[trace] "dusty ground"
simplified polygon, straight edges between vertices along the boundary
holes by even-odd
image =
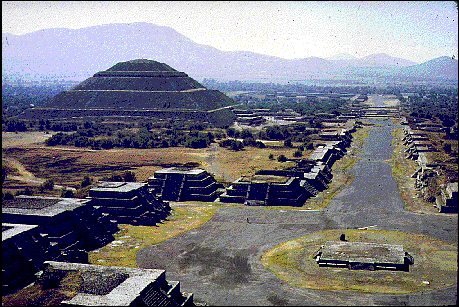
[[[393,107],[399,105],[399,101],[396,96],[397,95],[368,95],[368,100],[363,103],[373,107],[376,106],[380,106]]]
[[[24,146],[34,144],[38,144],[42,143],[51,136],[56,133],[47,133],[38,131],[30,132],[2,132],[2,148],[7,148],[11,147]]]
[[[195,149],[179,147],[175,148],[145,149],[120,149],[100,150],[66,147],[46,147],[43,142],[31,143],[36,133],[30,133],[30,135],[23,134],[21,138],[9,143],[3,147],[3,156],[13,161],[19,167],[23,166],[26,171],[33,174],[42,180],[50,178],[54,179],[55,183],[61,185],[66,185],[77,188],[84,176],[88,175],[96,180],[116,172],[122,172],[126,170],[131,170],[135,172],[138,181],[145,181],[161,168],[180,165],[191,162],[196,162],[201,164],[203,168],[214,174],[216,178],[229,183],[237,179],[243,174],[253,175],[257,170],[268,167],[281,168],[292,164],[290,162],[282,163],[277,161],[277,157],[282,154],[289,158],[293,157],[294,148],[273,147],[263,149],[248,147],[241,151],[236,152],[220,147],[214,143],[210,148],[202,149]],[[269,159],[270,154],[274,154],[274,160]]]
[[[210,220],[199,227],[143,249],[136,254],[137,265],[142,268],[159,268],[166,269],[168,278],[180,280],[182,290],[193,292],[196,302],[205,302],[211,305],[297,305],[420,305],[455,304],[456,286],[448,287],[437,290],[403,295],[368,293],[356,291],[334,291],[307,289],[287,283],[262,264],[262,256],[275,247],[288,241],[326,230],[342,228],[335,220],[335,215],[324,211],[266,210],[260,207],[237,208],[231,205],[221,205]],[[441,239],[457,247],[457,238],[450,235],[457,232],[457,220],[446,223],[444,219],[429,220],[426,215],[410,216],[397,220],[387,217],[384,227],[415,234],[421,233],[427,236]],[[374,211],[370,211],[361,216],[362,221]],[[331,203],[328,210],[334,210],[335,204]],[[344,220],[352,214],[345,213]],[[421,230],[414,225],[423,225]]]
[[[419,290],[411,288],[409,277],[406,286],[416,292],[407,294],[379,294],[375,292],[315,290],[296,286],[281,279],[263,265],[261,260],[263,255],[274,247],[289,241],[326,230],[337,229],[353,229],[372,226],[380,230],[401,232],[408,238],[422,235],[451,245],[457,254],[457,215],[443,216],[411,213],[403,210],[403,203],[397,195],[397,185],[391,178],[389,165],[385,162],[392,154],[381,154],[381,147],[387,148],[391,142],[390,129],[387,125],[376,126],[369,134],[370,138],[381,141],[364,147],[358,157],[359,163],[352,167],[355,180],[333,198],[325,210],[267,210],[261,207],[249,207],[226,205],[219,207],[214,215],[208,222],[197,228],[141,250],[136,254],[138,267],[149,268],[159,267],[166,269],[168,276],[173,276],[181,281],[182,288],[194,293],[196,301],[216,305],[436,305],[454,305],[457,301],[457,285],[447,286],[448,282],[437,284],[437,288],[431,291]],[[378,280],[361,280],[360,290],[371,291],[371,286]],[[447,264],[455,263],[454,255],[439,253],[435,257],[443,257]],[[366,168],[370,168],[371,172],[363,177],[359,175]],[[359,282],[358,272],[353,278]],[[386,188],[381,188],[381,178]],[[298,270],[308,271],[298,265]],[[393,284],[397,284],[397,279],[393,278]]]
[[[211,305],[433,305],[453,305],[457,303],[457,285],[429,291],[402,295],[306,289],[284,282],[262,264],[261,259],[266,252],[285,242],[321,231],[333,229],[348,229],[378,224],[378,229],[393,230],[417,235],[421,234],[457,246],[457,216],[444,216],[410,213],[398,208],[398,200],[384,196],[389,202],[366,203],[346,198],[356,189],[363,186],[372,189],[371,182],[354,182],[336,195],[325,210],[289,210],[285,209],[269,210],[259,207],[247,207],[231,205],[220,205],[208,222],[188,231],[181,223],[168,230],[178,232],[164,241],[155,243],[153,230],[128,229],[117,238],[118,244],[110,245],[116,253],[124,245],[130,250],[136,246],[136,236],[144,237],[145,248],[136,248],[137,253],[129,254],[128,259],[110,258],[106,260],[132,265],[134,255],[137,267],[166,269],[168,279],[181,281],[181,291],[194,292],[195,302],[205,302]],[[187,154],[178,154],[175,150],[170,156],[166,150],[162,155],[157,152],[139,163],[147,152],[131,152],[125,160],[121,154],[104,152],[104,158],[98,160],[94,153],[82,151],[38,149],[29,150],[10,150],[9,155],[33,159],[31,166],[36,165],[49,167],[48,173],[65,166],[71,174],[83,170],[92,170],[95,174],[119,165],[133,169],[143,168],[144,172],[149,172],[148,167],[156,167],[151,161],[200,161],[210,164],[209,156],[197,151],[190,150]],[[239,159],[231,160],[235,172],[251,166],[241,151]],[[390,172],[380,162],[376,171]],[[63,164],[52,164],[53,154]],[[369,161],[367,165],[373,165],[374,161]],[[274,164],[268,160],[263,162]]]
[[[171,203],[172,213],[166,220],[154,227],[144,226],[137,226],[122,224],[118,225],[120,230],[114,235],[115,240],[103,247],[89,253],[89,262],[93,264],[111,266],[137,267],[135,254],[140,250],[146,247],[159,243],[179,234],[198,227],[209,220],[215,212],[218,205],[213,203],[197,202],[187,202],[185,206],[183,203]]]

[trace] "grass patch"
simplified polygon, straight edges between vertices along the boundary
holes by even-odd
[[[262,264],[269,269],[282,280],[293,286],[304,288],[308,288],[324,290],[350,290],[368,292],[393,293],[406,293],[432,290],[456,284],[457,280],[457,245],[451,245],[427,236],[393,231],[375,230],[335,229],[316,233],[280,244],[263,255],[261,259]],[[414,264],[410,266],[410,272],[379,270],[375,271],[357,270],[349,270],[345,268],[319,267],[313,257],[315,253],[325,241],[337,240],[342,232],[350,242],[354,241],[391,244],[402,244],[406,250],[414,257]],[[423,282],[428,280],[428,284]]]
[[[83,279],[78,271],[69,271],[64,274],[55,286],[49,287],[44,286],[38,282],[36,282],[32,285],[19,290],[14,293],[4,296],[2,296],[2,306],[58,306],[62,301],[70,299],[77,295],[83,283]]]
[[[136,258],[136,253],[143,248],[156,244],[187,231],[198,227],[209,220],[213,215],[218,205],[214,203],[198,202],[187,202],[186,204],[182,203],[179,205],[171,204],[172,209],[172,213],[166,221],[156,226],[136,226],[124,224],[119,225],[120,231],[115,234],[115,240],[109,244],[99,249],[89,253],[89,262],[92,264],[112,266],[133,267],[137,267]]]

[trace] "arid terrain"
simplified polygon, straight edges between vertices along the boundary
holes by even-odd
[[[417,167],[414,161],[405,158],[402,128],[395,119],[363,119],[363,126],[353,133],[353,140],[344,157],[334,163],[332,169],[333,179],[328,188],[310,199],[301,207],[248,207],[241,204],[230,204],[198,202],[171,202],[172,215],[155,227],[122,225],[113,242],[90,253],[90,263],[106,265],[166,269],[168,276],[181,281],[182,290],[194,293],[196,302],[214,305],[290,305],[304,305],[306,301],[313,305],[370,304],[454,304],[457,270],[457,214],[438,213],[438,209],[422,199],[410,176]],[[98,150],[65,146],[45,146],[44,141],[53,134],[38,132],[2,133],[2,162],[10,171],[2,189],[12,191],[41,185],[46,180],[52,179],[55,183],[55,190],[44,194],[58,196],[62,187],[78,189],[84,177],[88,176],[95,181],[128,170],[134,171],[137,181],[144,182],[161,168],[194,163],[212,173],[218,181],[226,186],[243,175],[253,175],[258,170],[271,168],[280,169],[293,165],[293,162],[280,162],[276,159],[282,154],[291,159],[299,143],[294,143],[292,148],[284,147],[281,141],[266,141],[267,148],[246,147],[239,151],[229,150],[214,143],[202,150],[182,147],[148,149],[120,149]],[[311,255],[325,240],[335,240],[340,233],[346,233],[350,240],[403,244],[416,259],[409,272],[377,271],[352,272],[345,269],[319,268]],[[366,104],[396,106],[395,96],[370,96]],[[376,147],[387,143],[383,153]],[[307,150],[303,154],[306,158],[312,152]],[[381,181],[387,186],[381,190]]]

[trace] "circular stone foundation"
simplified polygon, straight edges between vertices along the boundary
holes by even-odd
[[[263,265],[269,269],[281,279],[291,285],[296,287],[326,290],[350,290],[368,292],[391,293],[406,293],[432,290],[452,285],[457,283],[457,246],[449,244],[427,236],[394,231],[376,230],[336,229],[315,233],[283,243],[264,254],[261,260]],[[341,267],[319,266],[314,258],[320,247],[328,241],[340,241],[340,234],[345,234],[346,240],[350,242],[358,242],[388,244],[400,244],[414,259],[414,264],[409,266],[409,271],[377,270],[373,271],[367,270],[351,270]]]

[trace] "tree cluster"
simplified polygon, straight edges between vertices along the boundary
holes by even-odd
[[[127,130],[123,130],[115,132],[105,125],[99,124],[88,124],[71,134],[59,132],[45,141],[48,146],[64,145],[80,147],[89,147],[93,149],[132,148],[163,148],[181,146],[193,148],[204,148],[214,141],[214,135],[210,132],[202,132],[205,126],[201,124],[196,124],[191,126],[191,130],[182,130],[176,127],[158,129],[160,131],[150,131],[152,128],[152,123],[147,122],[139,123],[139,128],[137,132]]]
[[[410,96],[406,99],[402,96],[397,96],[401,104],[401,108],[410,118],[420,118],[433,120],[437,119],[446,127],[451,127],[458,122],[458,111],[457,92],[446,91],[437,89],[429,92],[424,91],[420,91],[415,94]]]
[[[309,124],[298,124],[296,125],[291,125],[281,126],[277,125],[265,127],[259,134],[259,139],[276,140],[288,140],[298,142],[304,142],[310,140],[310,135],[318,131],[305,128],[309,128]]]
[[[223,140],[218,143],[220,147],[222,147],[230,149],[236,151],[242,150],[244,147],[243,143],[241,141],[233,139],[227,139]]]

